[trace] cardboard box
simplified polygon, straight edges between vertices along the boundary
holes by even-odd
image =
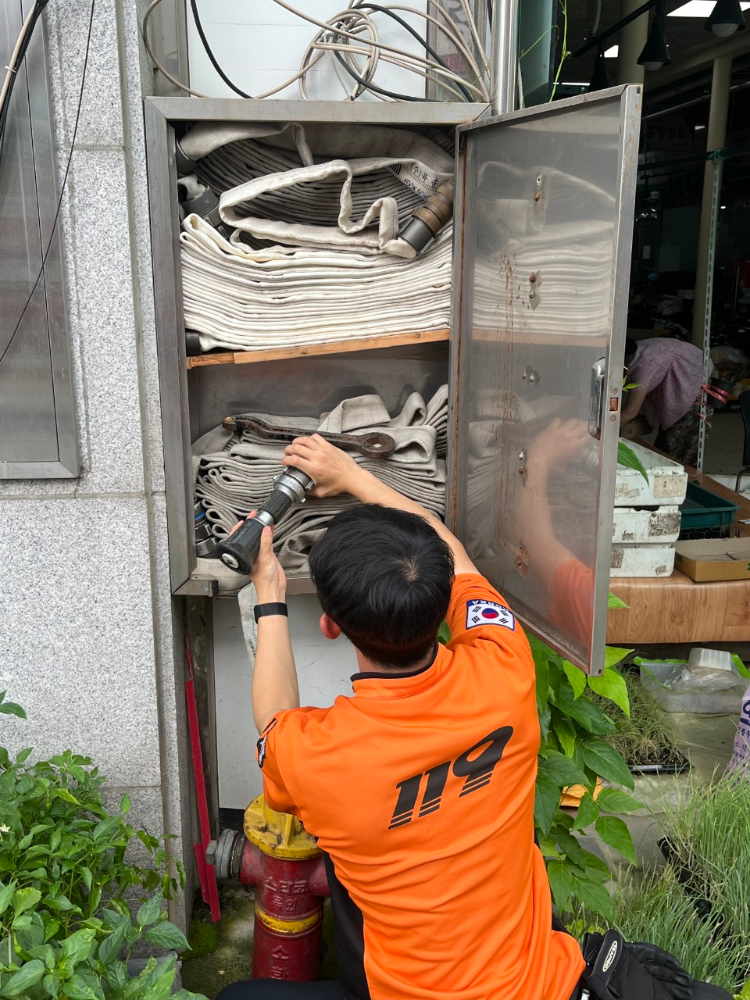
[[[675,548],[676,552],[675,567],[697,582],[729,581],[734,580],[750,580],[750,537],[727,539],[717,539],[677,542]]]

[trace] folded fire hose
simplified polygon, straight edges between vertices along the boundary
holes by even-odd
[[[353,454],[355,460],[392,487],[442,517],[445,506],[445,460],[447,425],[447,386],[442,386],[427,404],[417,392],[411,394],[399,414],[392,418],[378,395],[349,398],[320,419],[254,414],[263,421],[278,426],[295,427],[312,434],[317,430],[339,434],[382,432],[394,440],[395,450],[388,458],[377,460]],[[215,539],[226,538],[235,524],[266,499],[280,470],[285,444],[262,437],[240,421],[241,430],[219,426],[193,444],[196,503],[201,503]],[[286,571],[294,577],[306,573],[309,549],[336,513],[358,502],[348,496],[321,499],[308,497],[305,503],[292,509],[274,529],[274,547]],[[198,559],[198,571],[218,578],[220,589],[235,590],[244,583],[244,579],[226,568],[216,559]]]
[[[202,351],[218,347],[235,350],[258,349],[340,341],[380,334],[420,332],[448,327],[450,320],[451,228],[445,224],[453,195],[439,185],[452,182],[453,160],[448,150],[425,135],[380,126],[326,125],[198,125],[180,140],[177,156],[184,196],[181,247],[186,328],[198,332]],[[418,255],[416,247],[432,238],[432,224],[444,226],[435,243]],[[218,207],[209,208],[202,193],[205,182],[220,199]],[[411,214],[426,211],[437,197],[437,215],[427,215],[427,228]],[[401,238],[414,226],[418,237]]]

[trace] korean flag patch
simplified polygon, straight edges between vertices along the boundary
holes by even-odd
[[[515,632],[515,617],[508,608],[503,605],[487,600],[469,600],[467,604],[466,621],[466,629],[490,625],[498,625]]]

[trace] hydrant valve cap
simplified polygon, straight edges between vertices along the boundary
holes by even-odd
[[[306,832],[300,820],[291,815],[274,811],[266,804],[263,795],[256,798],[247,808],[244,818],[244,832],[247,839],[265,853],[280,858],[299,860],[314,857],[321,853],[314,838]]]

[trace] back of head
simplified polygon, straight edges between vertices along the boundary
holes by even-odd
[[[313,546],[310,557],[310,571],[322,608],[363,655],[381,666],[407,668],[421,662],[434,646],[438,629],[448,609],[454,572],[452,551],[428,523],[417,515],[377,505],[363,504],[341,513],[332,520],[324,536]]]

